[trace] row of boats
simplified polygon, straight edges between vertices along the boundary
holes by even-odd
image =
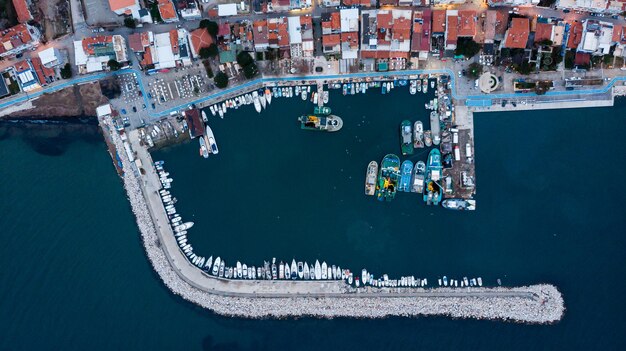
[[[463,279],[452,279],[448,280],[447,276],[443,276],[443,277],[438,279],[438,285],[446,287],[450,286],[451,287],[473,287],[475,286],[482,287],[483,283],[481,277],[468,279],[467,277],[463,277]]]
[[[365,183],[365,194],[369,196],[375,195],[379,201],[390,201],[395,198],[397,191],[422,194],[424,202],[428,205],[437,205],[441,203],[444,208],[455,210],[475,210],[475,200],[469,199],[447,199],[441,202],[443,195],[443,189],[440,183],[442,173],[441,152],[437,149],[432,149],[428,156],[427,162],[419,161],[414,165],[412,161],[408,160],[400,163],[400,158],[394,154],[389,154],[384,157],[379,168],[377,161],[372,161],[368,164]]]
[[[437,146],[441,143],[440,122],[437,112],[431,111],[430,118],[431,130],[425,130],[422,122],[418,120],[413,123],[408,120],[402,120],[400,127],[400,138],[402,155],[412,155],[417,148],[431,147],[433,145]]]
[[[203,136],[199,136],[198,139],[200,146],[200,155],[205,158],[208,158],[210,154],[215,155],[219,153],[219,149],[218,149],[214,134],[212,130],[208,124],[205,124],[205,132]],[[206,116],[204,111],[202,111],[202,116],[206,121]]]
[[[429,79],[425,78],[420,81],[421,80],[410,80],[409,85],[409,90],[411,95],[415,95],[418,92],[428,93],[428,80]],[[433,90],[435,87],[435,81],[433,80],[431,81],[430,82],[430,86]]]

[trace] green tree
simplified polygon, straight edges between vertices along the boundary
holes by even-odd
[[[161,19],[160,13],[158,8],[158,4],[159,3],[155,2],[150,6],[150,10],[151,16],[153,20],[154,21],[158,23],[162,22],[162,17]]]
[[[136,20],[133,18],[129,16],[124,18],[124,26],[125,26],[132,29],[136,28],[137,24]]]
[[[112,59],[107,62],[107,66],[109,67],[111,71],[116,71],[120,69],[121,68],[121,64],[117,61]]]
[[[252,78],[258,74],[258,69],[255,63],[248,65],[243,67],[243,71],[244,75],[247,79],[251,79]]]
[[[467,58],[470,58],[478,54],[481,48],[480,44],[476,43],[475,41],[470,38],[460,38],[457,43],[457,47],[455,50],[455,55],[461,55]]]
[[[214,78],[215,85],[219,88],[224,88],[228,86],[228,76],[222,72],[221,71],[217,73]]]
[[[526,75],[530,74],[533,70],[532,67],[528,61],[523,61],[521,65],[515,65],[515,68],[517,72],[521,74]]]
[[[206,19],[200,21],[199,28],[203,28],[207,29],[207,30],[211,36],[215,37],[218,33],[219,28],[217,23],[213,21]]]
[[[544,39],[540,41],[537,44],[541,46],[551,46],[553,45],[553,41],[552,41],[548,39]]]
[[[566,51],[564,64],[566,69],[572,69],[574,68],[575,58],[575,53],[572,51]]]
[[[215,57],[219,54],[219,51],[217,46],[214,42],[208,47],[204,47],[199,49],[199,55],[202,59],[206,59],[210,58]]]
[[[72,71],[70,63],[66,63],[60,71],[61,77],[64,79],[68,79],[72,77]]]
[[[477,78],[481,75],[483,71],[483,67],[481,64],[474,62],[475,63],[471,63],[468,67],[468,71],[467,72],[469,76],[473,78]]]
[[[250,64],[254,63],[254,61],[252,57],[249,52],[243,51],[239,53],[236,58],[238,64],[242,67],[244,67]]]

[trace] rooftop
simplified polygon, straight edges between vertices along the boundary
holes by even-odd
[[[210,45],[214,43],[213,39],[209,33],[206,28],[199,28],[191,32],[191,40],[193,49],[195,54],[199,54],[200,49],[205,47],[209,47]]]
[[[474,37],[476,33],[476,11],[472,10],[459,10],[458,13],[458,36],[467,37]]]
[[[508,31],[505,43],[505,47],[510,48],[518,48],[522,49],[526,47],[528,41],[529,31],[529,18],[513,18],[511,21],[511,25]]]
[[[27,22],[33,18],[31,14],[27,3],[26,0],[12,0],[17,16],[18,22],[23,23]]]

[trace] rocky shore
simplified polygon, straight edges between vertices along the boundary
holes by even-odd
[[[175,294],[193,303],[223,315],[250,318],[290,318],[307,316],[321,318],[351,317],[356,318],[381,318],[389,316],[404,316],[408,317],[436,315],[457,318],[468,318],[513,321],[513,322],[545,324],[560,321],[564,312],[564,304],[561,293],[553,285],[536,285],[512,288],[471,288],[472,294],[450,288],[426,289],[412,289],[423,292],[423,296],[406,296],[407,289],[382,291],[378,294],[366,290],[346,289],[345,296],[325,296],[259,297],[252,293],[248,296],[229,296],[218,291],[210,292],[197,288],[185,280],[172,263],[172,258],[167,255],[163,248],[142,189],[142,178],[124,151],[123,142],[109,119],[102,119],[100,123],[104,133],[109,133],[121,159],[124,172],[122,178],[150,262],[164,284]],[[519,292],[514,296],[505,296],[509,293]]]

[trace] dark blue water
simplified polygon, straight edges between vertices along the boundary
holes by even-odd
[[[315,320],[255,321],[218,317],[171,295],[154,274],[146,259],[128,203],[105,146],[95,127],[0,127],[0,235],[4,244],[0,246],[0,350],[64,349],[203,349],[207,350],[344,349],[595,349],[612,350],[625,349],[624,320],[626,222],[624,211],[626,192],[620,180],[626,178],[623,102],[614,108],[475,115],[478,205],[476,213],[457,213],[426,207],[415,195],[401,193],[393,203],[383,204],[362,195],[366,163],[398,150],[398,122],[406,117],[426,119],[422,101],[407,99],[403,92],[395,92],[393,105],[376,94],[346,98],[330,97],[333,109],[347,124],[338,135],[301,132],[293,119],[310,108],[297,101],[275,101],[266,116],[242,109],[212,124],[221,150],[217,158],[199,159],[195,142],[158,152],[175,180],[173,190],[183,217],[196,221],[190,237],[197,252],[256,263],[268,257],[322,259],[354,269],[364,266],[377,272],[420,274],[434,280],[438,275],[482,275],[490,284],[498,277],[509,285],[543,282],[555,283],[563,293],[567,307],[564,320],[553,326],[529,326],[495,322],[436,318],[368,320]]]

